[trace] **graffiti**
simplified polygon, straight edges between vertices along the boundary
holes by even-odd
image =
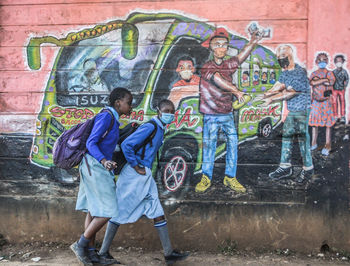
[[[189,34],[189,33],[194,36],[198,35],[201,39],[205,39],[206,38],[211,34],[212,34],[212,29],[209,29],[204,26],[200,24],[193,23],[189,23],[181,22],[183,23],[179,23],[172,33],[172,34],[176,36]]]
[[[226,166],[224,184],[234,191],[240,193],[246,192],[246,189],[239,182],[236,177],[237,161],[237,136],[234,121],[232,114],[233,108],[233,94],[239,102],[244,102],[246,99],[243,94],[234,84],[232,78],[241,64],[245,61],[262,37],[256,24],[251,24],[256,26],[255,30],[251,31],[251,39],[238,55],[228,59],[224,59],[228,51],[229,35],[225,28],[217,28],[210,37],[203,42],[202,46],[209,48],[213,56],[213,60],[206,62],[203,67],[201,72],[200,95],[200,111],[203,115],[203,147],[202,178],[195,188],[195,192],[205,192],[211,185],[212,181],[218,130],[221,129],[225,133],[227,141]]]
[[[278,111],[278,110],[280,107],[280,105],[273,105],[275,106],[271,106],[263,108],[252,108],[244,109],[242,112],[241,118],[240,121],[243,122],[254,122],[259,121],[266,117],[270,117],[275,118],[280,116],[280,114]]]
[[[133,121],[144,121],[144,110],[139,110],[138,112],[134,111],[132,111],[130,115],[126,116],[127,115],[123,115],[122,114],[121,119],[125,119]]]
[[[193,115],[193,109],[192,107],[188,107],[183,111],[184,113],[181,117],[180,112],[178,109],[175,113],[175,116],[174,121],[167,126],[168,128],[174,125],[176,129],[179,129],[183,127],[183,126],[187,128],[191,128],[195,127],[198,123],[199,121],[199,117]]]
[[[343,68],[343,66],[345,62],[345,56],[341,54],[337,54],[334,58],[334,63],[336,67],[337,68],[333,70],[333,73],[335,77],[335,82],[333,88],[333,109],[337,118],[339,118],[344,122],[346,121],[345,116],[345,95],[346,89],[349,83],[349,76],[347,70]]]
[[[65,38],[59,39],[49,36],[31,39],[27,48],[28,64],[33,70],[41,69],[40,43],[53,43],[60,47],[46,87],[42,108],[39,114],[32,148],[31,161],[40,167],[53,168],[52,157],[53,144],[61,132],[75,124],[91,117],[107,105],[109,92],[116,87],[127,87],[132,93],[134,98],[132,114],[120,117],[122,127],[131,121],[145,122],[155,115],[158,101],[164,97],[174,102],[176,109],[174,121],[168,126],[160,153],[159,171],[155,164],[152,169],[162,195],[169,198],[174,197],[212,195],[213,191],[229,192],[244,198],[259,181],[252,179],[251,175],[243,172],[239,160],[250,159],[242,164],[256,163],[251,157],[259,149],[271,144],[259,144],[277,134],[282,134],[283,140],[279,146],[275,141],[270,151],[279,163],[279,167],[273,172],[263,169],[256,175],[268,185],[289,181],[291,189],[304,184],[306,179],[313,175],[315,161],[309,144],[307,112],[300,112],[299,107],[312,104],[305,99],[311,96],[310,87],[301,93],[295,93],[293,86],[289,87],[289,81],[283,68],[287,63],[285,58],[258,43],[264,42],[263,36],[270,36],[272,29],[263,29],[256,22],[248,24],[248,40],[221,27],[216,28],[204,22],[171,13],[132,13],[125,21],[116,20],[77,32],[69,32]],[[303,165],[301,171],[294,175],[291,156],[294,137],[298,137]],[[346,72],[342,67],[346,57],[338,57],[335,61],[338,70],[334,72],[334,86],[344,84],[344,92],[347,85]],[[344,106],[342,92],[336,92],[333,88],[333,96],[338,95],[337,102],[330,102],[336,118],[344,119]],[[294,78],[307,78],[305,70],[301,70]],[[298,65],[288,53],[288,63]],[[284,101],[289,114],[283,111]],[[316,87],[311,94],[316,97]],[[239,144],[245,147],[238,149]],[[344,139],[346,134],[344,125]]]
[[[328,57],[326,53],[321,53],[316,56],[315,62],[318,66],[318,69],[311,73],[310,80],[310,84],[312,87],[312,101],[311,108],[309,125],[313,127],[312,132],[312,143],[311,150],[315,150],[317,146],[318,127],[326,127],[326,144],[322,151],[322,155],[328,156],[331,149],[331,140],[330,131],[331,127],[335,124],[336,120],[333,111],[332,104],[332,100],[331,96],[333,92],[333,86],[335,82],[335,78],[333,72],[329,71],[326,67],[328,63]]]
[[[263,32],[255,22],[256,30],[251,32],[251,41],[246,40],[221,28],[215,28],[205,23],[174,14],[146,14],[136,13],[130,15],[126,22],[118,20],[77,32],[69,33],[66,38],[58,39],[50,36],[31,39],[27,51],[29,66],[33,69],[40,69],[40,43],[53,43],[62,47],[55,61],[55,69],[49,78],[41,111],[38,118],[43,126],[37,128],[37,133],[34,139],[31,157],[32,162],[43,167],[55,167],[52,163],[52,146],[59,133],[84,119],[90,118],[108,103],[108,93],[115,87],[126,87],[134,94],[134,110],[130,115],[121,117],[122,126],[131,121],[146,121],[156,113],[155,107],[160,99],[165,97],[173,101],[176,107],[175,119],[168,127],[161,155],[162,166],[160,184],[165,191],[177,192],[187,185],[197,172],[205,172],[206,167],[212,168],[215,158],[225,154],[233,155],[239,142],[261,134],[261,128],[268,128],[262,136],[267,137],[272,131],[273,126],[278,124],[281,118],[281,103],[267,108],[260,108],[251,101],[251,94],[269,90],[279,74],[277,60],[271,51],[257,44]],[[213,137],[218,146],[210,150],[211,158],[206,158],[208,145],[206,137],[209,123],[205,109],[219,108],[226,105],[224,113],[229,115],[229,119],[225,123],[232,126],[222,128],[229,137],[235,131],[240,132],[229,144]],[[235,87],[235,99],[231,92],[222,94],[227,98],[203,99],[211,96],[203,89],[211,82],[204,70],[212,58],[229,62],[227,70],[220,71],[224,78],[223,82]],[[227,159],[227,168],[236,169],[237,157]],[[263,70],[262,77],[257,80],[250,69]],[[216,38],[215,43],[210,43],[218,29],[224,38]],[[161,24],[138,23],[158,20],[167,20]],[[244,95],[243,102],[233,106],[233,102],[240,99]],[[182,148],[178,148],[180,136],[184,141]],[[239,117],[235,126],[233,112]],[[228,178],[234,178],[235,174],[230,172]],[[233,183],[225,181],[231,189]],[[233,57],[228,54],[238,54]]]
[[[49,109],[50,113],[55,117],[60,117],[65,116],[65,118],[85,119],[88,119],[94,116],[94,112],[88,109],[70,108],[63,108],[59,106],[56,106]]]

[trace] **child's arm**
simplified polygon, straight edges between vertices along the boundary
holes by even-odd
[[[112,120],[112,116],[107,112],[102,112],[96,116],[92,130],[88,139],[86,143],[86,146],[91,155],[100,162],[104,159],[105,159],[105,157],[101,151],[98,146],[98,144],[102,137],[108,129],[110,125]]]
[[[131,166],[132,167],[136,169],[138,167],[138,163],[137,158],[135,153],[135,149],[136,147],[140,147],[147,137],[152,133],[154,129],[154,125],[150,123],[146,123],[139,127],[137,130],[124,140],[121,146],[122,149],[125,157],[127,161]]]

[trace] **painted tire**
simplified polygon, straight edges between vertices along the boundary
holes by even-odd
[[[166,150],[162,156],[161,162],[161,168],[158,172],[158,177],[159,187],[161,194],[168,196],[173,196],[177,197],[181,195],[187,191],[189,187],[190,180],[193,174],[193,169],[194,165],[191,153],[182,147],[173,147],[168,150]]]

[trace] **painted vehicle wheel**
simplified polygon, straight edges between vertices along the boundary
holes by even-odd
[[[190,151],[189,147],[185,146],[180,147],[176,146],[177,147],[170,147],[167,149],[163,149],[161,158],[160,169],[157,173],[158,185],[159,191],[162,197],[169,198],[174,197],[179,198],[184,196],[189,189],[190,181],[193,175],[195,162],[192,154]]]
[[[261,137],[265,138],[269,138],[272,134],[273,129],[272,126],[271,118],[265,118],[259,123],[258,134]]]
[[[166,165],[162,177],[163,175],[163,183],[166,189],[173,192],[177,190],[183,183],[186,177],[186,175],[188,168],[187,163],[184,157],[180,156],[174,156]]]

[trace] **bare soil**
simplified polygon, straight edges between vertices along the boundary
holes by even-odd
[[[175,264],[181,266],[190,265],[200,266],[207,265],[296,265],[305,265],[309,266],[314,265],[350,265],[350,254],[343,252],[328,251],[324,253],[308,254],[299,254],[289,250],[278,250],[271,252],[241,251],[228,247],[220,248],[217,253],[212,253],[196,251],[192,251],[190,256],[184,261]],[[51,266],[72,265],[80,265],[75,256],[67,244],[33,242],[35,243],[20,244],[16,245],[8,244],[0,247],[0,266],[13,266],[17,265],[36,266],[53,265]],[[164,258],[161,251],[149,251],[138,248],[113,247],[111,251],[112,255],[125,265],[165,265]]]

